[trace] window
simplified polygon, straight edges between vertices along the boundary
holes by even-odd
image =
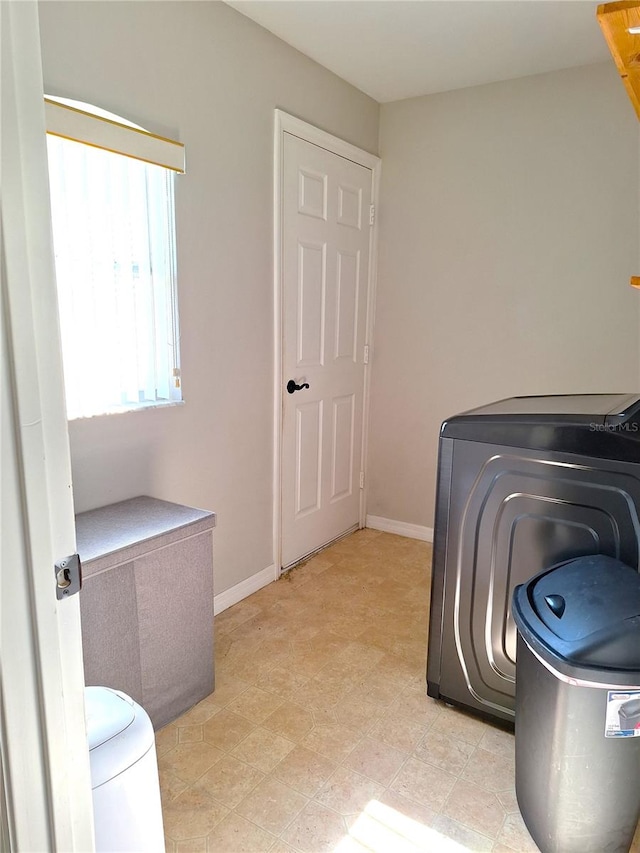
[[[68,418],[77,418],[181,401],[174,217],[174,177],[177,166],[148,161],[158,154],[135,145],[162,142],[175,146],[117,118],[90,115],[88,105],[71,106],[49,101],[47,105],[48,146],[53,232]],[[85,122],[84,130],[59,126],[70,118]],[[51,115],[52,106],[65,113]],[[114,130],[121,135],[114,143]]]

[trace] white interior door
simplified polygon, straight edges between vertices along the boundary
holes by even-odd
[[[284,133],[282,202],[283,346],[282,367],[282,567],[286,567],[359,525],[360,508],[365,361],[371,230],[372,170],[289,133]],[[290,393],[286,387],[291,381],[301,388]]]
[[[0,848],[4,851],[88,851],[94,850],[90,772],[84,716],[84,686],[78,597],[57,601],[54,562],[75,552],[75,538],[70,463],[59,338],[49,208],[42,75],[36,2],[0,3],[0,112],[0,435],[0,649],[3,669],[0,684]]]

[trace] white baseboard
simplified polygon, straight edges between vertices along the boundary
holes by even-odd
[[[429,528],[425,526],[417,525],[376,516],[366,515],[366,527],[372,529],[395,534],[432,543],[434,533],[433,528]]]
[[[227,609],[275,580],[276,580],[276,572],[274,564],[242,581],[230,588],[214,596],[214,614],[217,614]]]

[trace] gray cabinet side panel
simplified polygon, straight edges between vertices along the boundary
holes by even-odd
[[[84,657],[85,683],[90,685],[106,686],[124,691],[138,702],[142,703],[142,687],[135,580],[133,563],[126,563],[109,571],[86,578],[80,594],[83,651]]]
[[[211,693],[214,687],[213,650],[213,592],[212,535],[208,532],[138,558],[135,562],[142,676],[143,704],[151,718],[155,728],[159,728]]]

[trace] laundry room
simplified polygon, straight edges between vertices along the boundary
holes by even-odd
[[[80,408],[68,419],[68,458],[84,583],[79,599],[75,636],[86,682],[124,692],[151,716],[158,766],[166,852],[451,850],[538,851],[516,801],[513,724],[516,630],[509,608],[515,585],[560,559],[603,553],[638,568],[640,489],[630,486],[626,465],[638,457],[630,430],[606,430],[606,423],[637,422],[633,401],[640,398],[640,293],[628,284],[640,271],[640,124],[592,2],[271,2],[51,0],[37,4],[46,130],[63,143],[116,151],[170,173],[166,221],[153,221],[174,248],[170,258],[149,248],[148,268],[174,271],[166,295],[163,396],[133,381],[135,401],[110,408],[82,348],[66,330],[80,323],[89,348],[101,335],[83,327],[88,317],[123,334],[99,370],[128,354],[129,320],[97,298],[80,318],[82,274],[75,294],[60,299],[65,382],[73,360]],[[68,256],[93,264],[94,236],[75,241],[69,231]],[[72,182],[51,178],[52,197],[67,205]],[[91,137],[93,119],[113,127],[113,142]],[[136,135],[160,153],[129,154],[126,148]],[[434,533],[449,549],[431,574]],[[131,209],[135,179],[122,178],[122,205]],[[61,264],[54,202],[53,239],[59,279]],[[84,115],[89,124],[69,129],[67,113]],[[493,633],[486,661],[472,650]],[[74,583],[67,566],[56,566],[58,583]],[[503,595],[488,616],[488,586]],[[636,700],[621,681],[618,703]],[[429,618],[430,601],[448,626]],[[136,288],[144,271],[131,263]],[[158,348],[146,359],[157,369]]]

